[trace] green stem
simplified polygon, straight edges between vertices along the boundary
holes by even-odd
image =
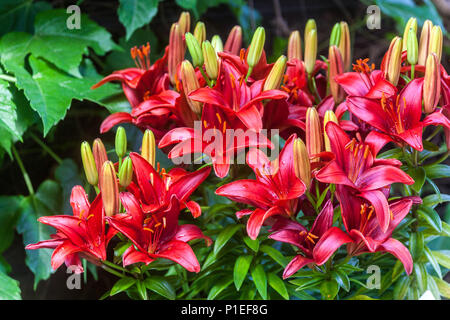
[[[34,196],[35,192],[28,174],[18,153],[14,145],[12,145],[11,150],[12,148],[12,152],[21,171],[27,187],[28,191],[31,196]]]
[[[16,78],[8,75],[2,74],[0,74],[0,79],[5,80],[10,82],[14,82],[14,84],[17,80]]]
[[[45,150],[58,164],[60,164],[62,163],[62,159],[55,153],[42,141],[33,133],[31,132],[30,134],[31,138]]]
[[[126,276],[109,267],[103,264],[102,267],[104,270],[121,278],[125,277]]]
[[[411,65],[411,81],[414,80],[415,69],[415,65]]]
[[[318,92],[314,79],[311,74],[308,74],[308,85],[309,89],[312,93],[314,95],[316,104],[318,104],[320,101],[321,100],[319,95]]]
[[[206,74],[202,67],[199,67],[199,69],[203,77],[207,83],[209,87],[212,87],[212,83],[208,76]]]
[[[123,272],[131,273],[130,271],[124,268],[117,265],[106,260],[103,260],[102,263],[106,266],[110,268],[113,268]]]
[[[426,141],[430,141],[435,136],[442,130],[442,126],[438,126],[426,139]]]

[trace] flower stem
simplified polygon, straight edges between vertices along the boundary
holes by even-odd
[[[21,171],[27,187],[28,191],[31,196],[34,196],[35,193],[29,176],[18,153],[14,145],[12,145],[11,148],[12,152]]]
[[[10,82],[14,82],[14,84],[17,80],[16,78],[8,75],[2,74],[0,74],[0,79],[5,80]]]
[[[113,268],[123,272],[131,273],[130,271],[124,268],[117,265],[106,260],[103,260],[102,263],[106,266],[110,268]]]
[[[57,155],[42,141],[33,133],[30,133],[31,138],[45,150],[58,164],[60,164],[62,163],[62,159]]]
[[[124,275],[109,267],[103,264],[102,267],[104,270],[121,278],[125,277]]]

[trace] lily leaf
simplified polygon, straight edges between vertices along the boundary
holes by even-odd
[[[265,300],[267,299],[267,277],[264,268],[261,264],[257,264],[251,271],[251,275],[255,284],[256,287],[262,298]]]
[[[137,280],[133,278],[129,277],[125,277],[120,279],[115,283],[110,292],[110,296],[116,295],[117,294],[126,290],[135,284]]]
[[[237,290],[239,291],[242,284],[248,272],[253,256],[249,255],[244,255],[238,257],[235,262],[233,276],[234,274],[234,283]]]
[[[275,274],[273,273],[268,273],[268,282],[270,286],[271,287],[283,297],[284,299],[289,300],[289,295],[287,289],[283,280]]]
[[[231,238],[242,226],[243,225],[237,224],[233,224],[226,227],[226,228],[221,231],[216,240],[214,245],[214,249],[213,251],[215,256],[221,249],[222,249]]]
[[[145,286],[150,290],[170,300],[175,300],[176,296],[175,290],[171,284],[166,280],[162,277],[150,277],[152,278],[147,278],[144,282]]]

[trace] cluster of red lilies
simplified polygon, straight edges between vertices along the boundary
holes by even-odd
[[[121,123],[130,122],[153,137],[150,146],[143,144],[141,155],[133,152],[129,154],[128,183],[122,183],[121,169],[126,161],[107,166],[107,156],[94,147],[93,183],[99,191],[91,205],[83,188],[78,185],[73,189],[71,199],[74,214],[42,217],[38,220],[55,228],[57,232],[52,239],[27,246],[28,249],[53,248],[52,266],[55,270],[63,263],[77,266],[82,271],[80,257],[96,263],[105,262],[108,242],[118,233],[130,240],[130,245],[122,256],[123,266],[139,263],[148,264],[158,258],[170,259],[192,272],[200,272],[200,265],[187,241],[203,238],[209,246],[211,240],[195,225],[179,225],[178,218],[181,210],[188,209],[195,218],[201,214],[200,205],[188,198],[210,176],[211,166],[190,172],[179,166],[167,172],[155,165],[154,154],[155,143],[172,159],[185,153],[200,154],[208,158],[217,177],[232,180],[216,189],[216,194],[249,206],[235,213],[240,220],[247,216],[247,234],[255,240],[264,226],[270,226],[268,238],[294,245],[299,251],[286,268],[282,277],[287,278],[306,265],[323,265],[345,244],[349,257],[369,252],[389,252],[402,262],[408,275],[412,271],[413,261],[407,248],[392,236],[394,230],[410,211],[413,205],[422,203],[418,196],[390,199],[392,183],[412,185],[415,181],[401,169],[402,161],[376,157],[388,145],[419,152],[423,150],[422,134],[427,126],[444,126],[448,144],[450,136],[450,78],[441,64],[442,31],[429,21],[425,23],[418,42],[415,18],[409,21],[403,38],[394,38],[378,70],[365,59],[357,59],[351,71],[350,36],[346,22],[337,23],[331,35],[328,59],[317,60],[317,28],[311,19],[305,29],[303,52],[299,31],[292,32],[286,57],[282,56],[274,64],[268,64],[264,50],[264,29],[258,28],[248,49],[242,48],[242,32],[239,26],[233,28],[224,45],[217,35],[208,42],[204,25],[199,22],[191,35],[189,14],[184,13],[171,29],[169,43],[162,58],[151,64],[149,57],[150,47],[146,45],[130,51],[137,67],[117,71],[100,81],[94,88],[110,81],[119,81],[131,106],[131,112],[112,113],[101,125],[101,134]],[[270,137],[254,139],[250,136],[239,143],[224,141],[219,148],[209,148],[211,137],[207,137],[194,125],[197,120],[203,129],[260,132],[264,129],[278,129],[285,143],[277,159],[270,159],[260,148],[275,148]],[[246,164],[254,171],[254,179],[232,174],[233,157],[246,151]],[[113,178],[108,178],[106,167],[113,171]],[[184,60],[188,50],[192,61]],[[342,221],[343,228],[336,226],[336,220]],[[299,221],[312,221],[308,226]]]

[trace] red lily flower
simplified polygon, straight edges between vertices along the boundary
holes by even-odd
[[[216,175],[222,178],[227,175],[234,157],[237,153],[250,147],[255,147],[272,148],[272,144],[263,134],[253,131],[245,132],[246,127],[233,111],[217,106],[207,104],[203,108],[200,128],[176,128],[167,133],[159,142],[159,148],[163,148],[172,144],[178,143],[168,154],[168,158],[177,158],[189,154],[202,153],[210,157]]]
[[[450,122],[441,112],[434,112],[421,121],[422,109],[422,96],[423,78],[413,80],[409,83],[397,94],[397,89],[386,80],[377,81],[385,87],[391,86],[395,94],[391,96],[386,96],[378,91],[364,97],[356,96],[351,96],[347,97],[347,105],[350,111],[361,119],[382,132],[390,136],[391,140],[399,144],[407,144],[419,151],[423,151],[422,134],[423,128],[428,125],[442,125],[450,129]]]
[[[352,239],[338,227],[332,227],[333,219],[333,207],[330,199],[324,207],[315,220],[312,227],[309,231],[302,225],[298,222],[287,219],[280,219],[274,226],[275,232],[268,236],[271,239],[291,244],[300,249],[303,253],[294,257],[286,267],[283,273],[283,279],[290,277],[307,264],[315,264],[320,266],[326,262],[340,246],[346,243],[352,242]]]
[[[226,52],[219,52],[218,54],[223,64],[234,69],[235,73],[242,75],[245,77],[248,71],[249,67],[247,61],[248,49],[246,50],[242,48],[240,51],[239,56]],[[271,64],[267,64],[266,55],[263,49],[259,62],[255,65],[249,78],[249,82],[261,80],[265,79],[270,72],[271,68],[273,67],[273,63]]]
[[[120,194],[122,203],[126,210],[127,214],[118,215],[111,217],[107,217],[107,220],[113,228],[125,235],[133,244],[123,254],[123,266],[141,262],[148,264],[158,258],[163,258],[171,260],[181,265],[187,270],[191,272],[200,272],[200,265],[192,249],[187,242],[194,239],[204,238],[208,246],[212,243],[211,239],[205,236],[197,226],[193,225],[178,225],[178,217],[180,210],[179,202],[176,196],[172,196],[170,203],[164,210],[157,211],[148,216],[145,215],[135,197],[130,193],[125,192]]]
[[[98,195],[90,206],[85,190],[80,186],[75,186],[72,190],[70,202],[73,209],[73,216],[65,215],[45,216],[38,219],[39,222],[52,226],[57,230],[56,235],[53,235],[51,240],[41,241],[35,244],[30,244],[25,247],[31,250],[43,248],[54,248],[51,260],[51,266],[55,271],[64,261],[69,268],[69,266],[76,266],[75,272],[82,272],[83,270],[79,256],[80,254],[93,262],[100,260],[106,260],[106,248],[108,243],[115,233],[111,228],[105,237],[104,213],[101,194]]]
[[[376,215],[382,230],[386,231],[389,226],[390,218],[388,203],[381,189],[393,183],[398,182],[410,185],[414,183],[414,180],[400,169],[401,162],[395,159],[376,159],[377,152],[389,141],[389,137],[380,133],[373,131],[366,137],[365,141],[350,140],[346,133],[335,123],[329,122],[326,127],[326,131],[329,138],[332,151],[335,155],[335,159],[331,161],[316,174],[316,179],[322,182],[348,186],[358,192],[358,196],[366,199],[372,204],[375,209]]]
[[[292,135],[289,139],[280,153],[279,158],[271,162],[261,150],[257,149],[250,150],[247,156],[247,162],[254,172],[256,176],[256,180],[247,179],[235,181],[220,187],[216,190],[216,194],[226,197],[234,201],[248,204],[256,207],[255,211],[249,208],[236,213],[239,218],[245,215],[250,215],[247,225],[247,233],[251,239],[256,239],[264,222],[269,218],[276,215],[284,215],[288,217],[294,217],[297,212],[298,199],[305,191],[305,185],[300,179],[296,177],[293,165],[293,142],[296,136]]]
[[[170,199],[175,195],[179,200],[181,209],[187,207],[191,212],[194,217],[201,216],[201,211],[200,206],[194,201],[189,201],[189,197],[195,190],[210,174],[211,168],[207,167],[194,172],[188,172],[181,168],[175,168],[167,172],[163,168],[160,173],[156,170],[143,158],[138,154],[133,152],[129,154],[132,162],[137,184],[133,182],[129,185],[128,190],[133,193],[135,197],[139,200],[145,213],[150,213],[163,210],[170,205]]]
[[[400,260],[403,264],[407,274],[411,273],[413,266],[412,258],[407,248],[399,241],[391,237],[393,231],[409,212],[413,203],[416,199],[406,198],[390,202],[389,207],[389,212],[391,212],[392,219],[387,230],[383,231],[373,214],[374,208],[371,204],[359,197],[354,196],[350,190],[344,186],[338,186],[339,191],[338,193],[341,209],[343,221],[346,229],[352,239],[352,243],[347,246],[350,255],[357,255],[368,252],[389,252]]]

